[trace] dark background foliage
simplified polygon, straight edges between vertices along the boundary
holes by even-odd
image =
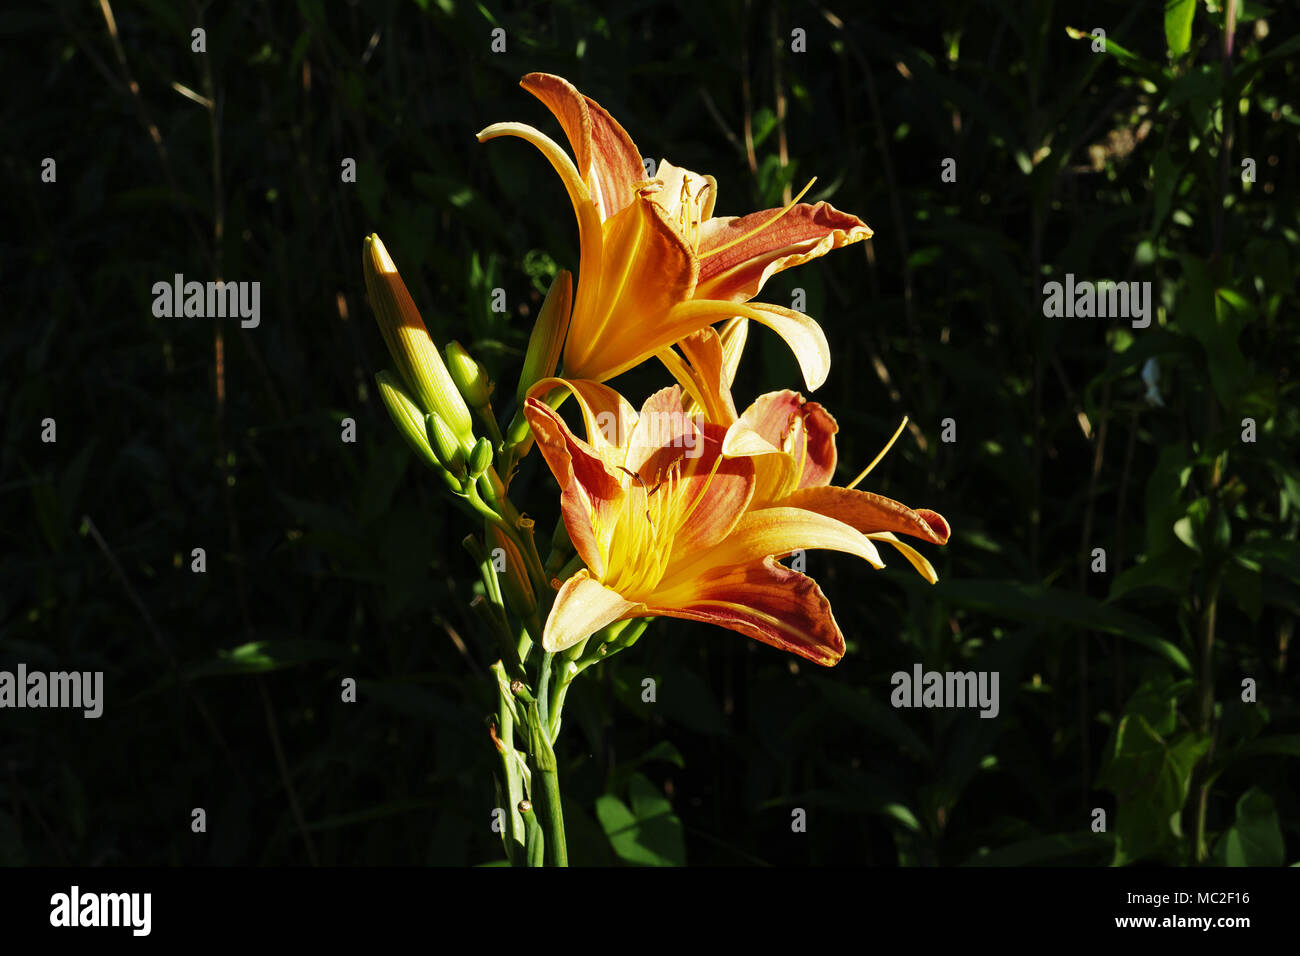
[[[390,364],[364,298],[359,251],[368,231],[383,236],[438,342],[458,338],[494,371],[506,415],[531,321],[556,264],[577,269],[576,226],[556,177],[526,143],[473,139],[490,122],[519,119],[560,135],[546,111],[515,84],[529,70],[559,72],[610,109],[648,155],[718,176],[721,215],[777,205],[816,174],[812,193],[868,220],[876,238],[775,278],[761,297],[783,303],[800,287],[833,345],[832,377],[816,395],[839,419],[840,483],[850,480],[908,414],[912,425],[868,482],[872,490],[944,513],[956,531],[947,549],[926,548],[942,579],[931,588],[896,557],[885,572],[825,551],[807,555],[850,645],[842,664],[826,671],[721,630],[658,621],[636,647],[590,672],[571,694],[560,749],[573,861],[689,864],[1292,863],[1300,859],[1299,728],[1291,639],[1300,597],[1296,288],[1299,23],[1256,2],[1238,8],[1231,69],[1223,60],[1224,1],[1056,4],[1035,0],[917,0],[904,4],[587,2],[115,3],[59,3],[8,10],[4,27],[5,326],[0,353],[0,668],[104,670],[107,705],[99,721],[64,711],[0,711],[0,861],[7,863],[484,863],[503,859],[492,830],[491,648],[468,609],[476,575],[459,541],[473,528],[414,463],[377,400],[372,373]],[[1151,281],[1158,313],[1147,330],[1111,319],[1045,319],[1041,283],[1064,277]],[[261,325],[152,316],[152,286],[174,276],[261,281]],[[925,668],[1000,672],[1001,714],[891,708],[892,673]],[[800,380],[783,344],[755,328],[736,390],[738,404]],[[534,455],[523,472],[541,529],[557,516]],[[636,404],[666,377],[649,366],[616,382]],[[1106,29],[1106,53],[1066,31]],[[1158,405],[1139,374],[1156,359]],[[344,677],[359,682],[358,703],[339,701]],[[207,834],[190,832],[194,807],[207,810]],[[492,289],[506,290],[507,314],[490,311]],[[343,158],[356,158],[356,183],[340,182]],[[340,441],[343,418],[356,419],[357,442]],[[56,159],[57,182],[41,182],[43,158]],[[646,676],[657,679],[657,702],[640,700]],[[807,811],[807,833],[792,832],[793,809]]]

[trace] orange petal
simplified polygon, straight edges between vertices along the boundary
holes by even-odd
[[[884,566],[874,545],[865,535],[849,525],[834,518],[798,507],[788,507],[780,506],[747,511],[736,523],[727,537],[714,546],[683,558],[671,566],[660,583],[661,588],[667,590],[689,585],[692,580],[709,568],[748,564],[768,556],[780,558],[802,549],[813,550],[818,549],[833,550],[856,555],[878,568]]]
[[[829,346],[821,328],[811,317],[787,308],[765,303],[744,303],[698,298],[675,305],[658,327],[656,338],[674,342],[715,322],[737,316],[756,320],[772,329],[783,338],[794,353],[810,391],[820,386],[829,374],[830,360]]]
[[[684,407],[691,412],[701,412],[707,405],[709,400],[694,371],[671,346],[657,351],[655,355],[687,394],[683,398]]]
[[[596,514],[616,515],[624,495],[621,483],[611,472],[595,449],[574,435],[556,412],[536,399],[530,398],[525,403],[525,415],[532,429],[536,442],[561,489],[561,504],[563,520],[577,552],[597,576],[603,576],[606,570],[595,526],[614,527],[613,518],[601,522]]]
[[[692,453],[697,459],[703,452],[703,435],[683,408],[680,386],[670,386],[652,394],[643,405],[629,441],[624,466],[630,471],[636,473],[649,485],[656,484],[672,464],[686,453]]]
[[[778,209],[765,210],[740,218],[729,217],[709,220],[701,227],[699,250],[703,259],[699,281],[698,297],[744,302],[752,299],[772,274],[797,266],[839,247],[868,238],[873,234],[871,229],[857,217],[837,210],[825,201],[815,205],[797,204],[765,228],[758,228],[782,211]],[[742,237],[747,238],[712,255],[708,251],[725,246]]]
[[[636,415],[630,404],[617,392],[608,386],[587,380],[556,378],[548,378],[533,384],[529,394],[537,398],[556,388],[564,388],[571,392],[578,401],[583,416],[587,434],[587,441],[608,466],[623,464],[625,455],[622,450],[628,442],[636,422]]]
[[[681,337],[661,332],[662,317],[675,305],[691,296],[699,264],[658,205],[643,194],[603,225],[602,268],[590,269],[584,252],[578,299],[565,348],[564,376],[604,381],[640,363]],[[592,288],[597,290],[594,296],[584,297]]]
[[[811,578],[782,566],[770,557],[741,566],[718,569],[697,580],[689,591],[684,589],[676,595],[659,594],[647,604],[650,613],[719,625],[825,666],[833,665],[841,659],[845,650],[843,636],[833,617],[829,603],[817,585]]]
[[[874,540],[886,540],[896,548],[929,583],[937,583],[938,576],[931,563],[915,549],[908,544],[899,540],[890,532],[868,533],[868,537]]]
[[[712,548],[732,534],[750,505],[755,485],[755,473],[752,463],[744,459],[729,460],[722,457],[721,446],[725,432],[722,426],[706,423],[701,427],[702,454],[695,458],[686,457],[676,482],[677,508],[684,517],[676,532],[668,564],[670,568]]]
[[[835,471],[837,456],[834,437],[838,430],[836,421],[820,404],[808,401],[801,395],[789,389],[763,394],[740,416],[739,421],[762,437],[767,443],[790,454],[797,465],[797,487],[827,484]],[[794,428],[796,418],[802,418],[801,428]]]
[[[538,148],[560,176],[573,206],[579,229],[580,275],[566,341],[566,357],[568,353],[568,342],[575,338],[584,339],[593,335],[589,322],[585,325],[582,318],[592,316],[604,254],[603,245],[602,218],[585,181],[569,157],[557,143],[533,127],[518,123],[499,123],[491,125],[477,134],[479,141],[484,142],[502,136],[514,136],[524,139]],[[594,377],[581,375],[575,377]]]
[[[747,339],[749,319],[737,316],[724,322],[719,333],[723,349],[725,382],[729,388],[734,382],[740,360]]]
[[[646,178],[641,154],[626,131],[595,101],[583,95],[564,78],[544,73],[531,73],[522,78],[520,85],[541,100],[559,121],[574,151],[578,169],[591,190],[602,220],[611,218],[631,202],[635,194],[632,184]]]
[[[753,459],[756,479],[752,507],[766,507],[783,498],[797,487],[796,459],[782,450],[783,437],[778,429],[773,429],[770,438],[764,423],[756,420],[754,413],[755,406],[751,406],[728,428],[723,445],[723,453],[730,458],[748,458]]]
[[[709,421],[728,427],[738,417],[729,387],[730,381],[726,372],[723,344],[718,332],[710,327],[687,336],[677,343],[689,365],[692,378],[703,400],[704,411]]]
[[[755,462],[758,478],[753,507],[780,500],[797,488],[828,483],[834,472],[836,463],[835,435],[837,428],[835,421],[823,407],[790,390],[782,390],[761,395],[737,420],[728,432],[723,451],[729,456],[781,456]]]
[[[947,542],[950,532],[947,522],[941,515],[926,509],[911,509],[897,501],[878,495],[851,489],[829,486],[800,488],[782,499],[781,504],[788,507],[805,509],[837,519],[865,533],[891,531],[911,535],[941,545]]]
[[[836,421],[824,407],[814,402],[806,402],[803,406],[805,449],[802,454],[803,469],[799,479],[799,487],[827,485],[835,473],[837,458],[835,438],[838,428]]]
[[[544,650],[553,653],[565,650],[577,644],[601,628],[623,617],[638,616],[630,613],[641,606],[624,598],[618,592],[606,587],[592,578],[586,569],[582,569],[569,578],[560,589],[544,628],[542,642]]]

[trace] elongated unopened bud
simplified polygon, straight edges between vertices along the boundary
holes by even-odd
[[[488,375],[482,367],[458,341],[452,341],[444,349],[447,367],[453,381],[470,408],[478,410],[488,405],[492,389]]]
[[[459,438],[438,415],[431,413],[426,418],[426,425],[433,451],[442,467],[457,477],[463,477],[466,473],[466,456],[464,448]]]
[[[400,382],[389,371],[381,371],[375,376],[382,400],[392,419],[409,444],[418,455],[436,468],[441,466],[429,442],[422,412]]]
[[[531,333],[516,396],[517,401],[522,407],[529,388],[537,382],[554,374],[566,337],[571,316],[573,287],[571,274],[566,270],[560,270],[553,281]]]
[[[435,413],[456,433],[472,441],[472,422],[470,413],[389,254],[376,234],[366,237],[363,252],[363,268],[367,292],[382,335],[404,382],[425,412]]]
[[[485,536],[489,548],[493,550],[499,548],[503,549],[506,559],[506,571],[499,575],[503,593],[509,605],[516,614],[525,619],[535,613],[537,608],[536,596],[529,579],[523,557],[513,540],[504,532],[494,525],[488,525]]]

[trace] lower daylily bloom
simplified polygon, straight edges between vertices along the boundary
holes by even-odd
[[[873,235],[866,223],[823,202],[812,205],[797,203],[740,217],[713,217],[717,181],[662,161],[649,179],[640,152],[626,132],[604,109],[560,77],[535,72],[524,77],[520,85],[543,101],[559,121],[573,149],[574,158],[536,128],[520,123],[496,123],[477,134],[481,142],[505,135],[521,137],[536,146],[561,176],[579,223],[580,273],[563,356],[563,377],[603,382],[643,362],[695,331],[740,315],[771,327],[793,348],[810,391],[821,385],[829,371],[829,350],[822,330],[810,317],[782,306],[750,302],[771,275]]]
[[[724,455],[725,426],[694,419],[684,411],[680,386],[664,389],[649,398],[638,416],[621,396],[608,387],[589,382],[572,382],[572,388],[585,420],[589,441],[578,438],[552,408],[529,397],[525,412],[540,450],[561,487],[562,519],[585,566],[562,584],[544,629],[543,646],[552,653],[572,647],[615,620],[661,615],[716,624],[827,666],[836,663],[844,654],[844,640],[826,599],[812,578],[779,564],[777,559],[804,549],[831,549],[860,556],[876,567],[883,566],[870,537],[846,523],[788,497],[776,502],[755,504],[757,458]]]
[[[895,536],[900,532],[941,546],[947,542],[951,530],[942,515],[927,509],[911,509],[892,499],[854,488],[879,462],[902,430],[902,425],[886,447],[848,487],[830,486],[837,462],[835,435],[839,429],[833,417],[821,406],[790,390],[774,391],[761,396],[738,416],[729,390],[736,365],[719,333],[710,327],[679,342],[682,355],[670,351],[664,357],[666,365],[685,386],[693,401],[710,422],[727,427],[722,453],[728,458],[749,458],[754,462],[755,480],[752,508],[790,506],[809,510],[840,520],[874,539],[888,541],[932,584],[938,577],[929,561],[912,547]]]

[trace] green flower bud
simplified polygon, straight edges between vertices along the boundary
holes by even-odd
[[[441,466],[429,442],[423,416],[413,399],[392,374],[387,371],[381,371],[375,376],[382,400],[392,419],[409,444],[420,457],[436,468]]]
[[[488,405],[492,388],[488,375],[480,364],[457,341],[452,341],[444,349],[447,367],[451,377],[465,400],[472,409],[482,409]]]
[[[464,477],[466,473],[466,454],[460,439],[437,414],[431,413],[426,416],[427,432],[431,440],[432,449],[442,467],[457,477]]]
[[[376,234],[365,239],[363,254],[363,268],[368,296],[382,335],[403,381],[425,412],[435,413],[457,434],[472,440],[472,422],[470,413],[423,321],[389,254]]]
[[[481,475],[491,466],[493,459],[493,451],[491,443],[486,437],[479,437],[469,457],[469,474],[476,479]]]

